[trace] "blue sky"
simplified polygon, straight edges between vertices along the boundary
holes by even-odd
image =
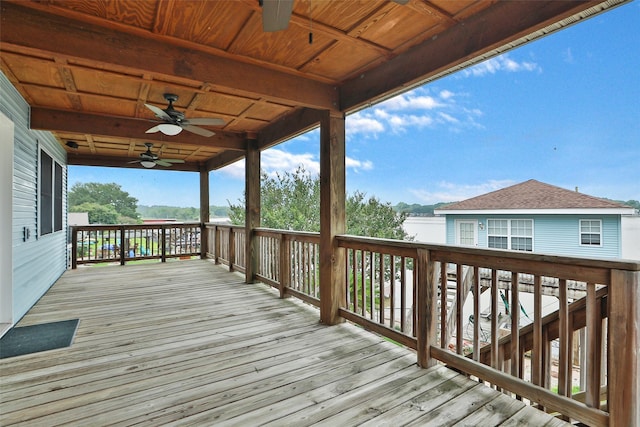
[[[640,200],[640,30],[640,2],[633,2],[457,73],[423,86],[347,117],[347,190],[350,195],[357,190],[394,205],[400,202],[426,204],[461,200],[531,179],[597,196],[620,200]],[[69,186],[79,182],[115,182],[145,205],[199,206],[199,174],[185,172],[69,166]],[[292,171],[301,165],[312,174],[319,172],[319,144],[317,130],[262,152],[262,168],[268,173]],[[210,201],[215,205],[235,203],[242,197],[244,186],[244,161],[210,173]]]

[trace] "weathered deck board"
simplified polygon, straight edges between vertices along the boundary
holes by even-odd
[[[73,345],[69,348],[0,360],[0,424],[40,426],[73,425],[297,425],[480,425],[541,425],[560,421],[440,366],[426,370],[417,367],[415,354],[347,323],[329,328],[319,324],[317,311],[294,300],[280,300],[275,292],[261,285],[245,285],[241,276],[206,261],[199,261],[84,269],[67,272],[23,319],[20,326],[80,317],[80,325]]]

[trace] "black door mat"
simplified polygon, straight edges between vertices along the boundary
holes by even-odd
[[[0,359],[51,350],[70,346],[72,342],[79,323],[79,319],[68,320],[14,328],[10,329],[0,340]]]

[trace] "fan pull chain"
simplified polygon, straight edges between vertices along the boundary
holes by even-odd
[[[312,44],[313,42],[313,36],[312,15],[311,17],[312,7],[311,0],[309,0],[309,17],[310,25],[309,40],[309,44]]]

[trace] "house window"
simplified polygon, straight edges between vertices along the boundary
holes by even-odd
[[[531,252],[533,249],[533,220],[529,219],[519,219],[515,220],[501,219],[488,219],[487,224],[488,248],[506,249]]]
[[[580,244],[588,246],[601,246],[602,228],[601,220],[580,220]]]
[[[40,214],[40,235],[45,235],[54,232],[62,230],[63,220],[63,167],[52,159],[44,150],[40,150],[40,180],[39,184],[40,206],[39,212]]]

